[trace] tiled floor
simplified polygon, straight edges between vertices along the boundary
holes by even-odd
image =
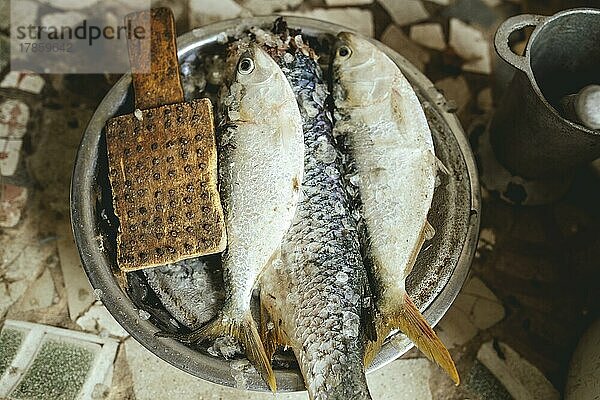
[[[13,397],[53,398],[52,387],[35,380],[35,374],[57,374],[53,380],[65,394],[84,389],[86,398],[109,399],[217,399],[274,398],[269,394],[251,394],[201,381],[166,364],[129,337],[97,300],[82,270],[68,224],[68,190],[73,161],[82,132],[98,102],[115,81],[115,76],[43,76],[8,72],[5,51],[0,52],[0,320],[8,320],[0,339],[0,397],[14,388]],[[568,196],[555,205],[532,208],[509,207],[485,191],[481,237],[470,277],[460,295],[437,329],[450,348],[464,382],[456,388],[444,374],[414,351],[368,377],[375,399],[556,399],[564,392],[570,358],[582,332],[598,315],[600,236],[598,232],[599,175],[582,170]],[[444,91],[474,143],[478,127],[486,123],[512,72],[494,53],[490,41],[498,24],[506,17],[522,12],[550,14],[567,7],[599,5],[594,1],[497,0],[290,0],[278,2],[266,0],[164,0],[155,2],[174,8],[180,33],[198,25],[232,17],[283,11],[339,22],[382,40],[410,60]],[[37,358],[21,381],[13,377],[18,370],[10,361],[26,363],[18,344],[29,337],[37,331],[39,352],[28,356]],[[7,42],[6,1],[0,1],[0,49]],[[55,369],[52,363],[41,363],[48,353],[54,361],[66,356],[65,365],[77,367],[71,372],[65,368]],[[306,399],[306,393],[276,395],[276,399]],[[45,334],[61,340],[39,347]],[[107,346],[111,348],[98,365],[98,352]],[[68,349],[58,349],[66,338],[74,345]],[[45,326],[64,327],[67,331],[55,331]],[[80,2],[64,0],[65,8]],[[22,325],[19,320],[45,325]]]

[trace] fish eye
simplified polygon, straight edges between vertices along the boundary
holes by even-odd
[[[251,73],[254,69],[254,61],[250,58],[246,57],[246,58],[241,59],[239,64],[238,67],[238,72],[242,74],[247,74]]]
[[[338,48],[338,55],[343,58],[345,58],[349,57],[352,53],[352,51],[348,46],[344,45]]]

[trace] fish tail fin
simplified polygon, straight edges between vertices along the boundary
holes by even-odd
[[[377,325],[377,341],[368,343],[366,348],[365,357],[365,364],[367,367],[380,350],[384,340],[388,336],[392,329],[399,329],[431,360],[435,362],[443,369],[447,372],[457,386],[460,382],[460,378],[454,362],[445,346],[414,304],[408,295],[404,294],[404,301],[400,306],[395,308],[398,311],[385,316],[379,315],[376,321]]]
[[[370,366],[374,359],[380,351],[383,344],[385,340],[391,331],[391,327],[384,320],[381,314],[377,313],[377,314],[374,318],[375,332],[376,330],[375,340],[369,340],[366,345],[365,349],[364,362],[365,367]]]
[[[397,327],[413,341],[418,348],[431,360],[437,363],[443,369],[447,372],[457,386],[460,382],[460,378],[457,369],[447,349],[421,313],[411,300],[409,296],[405,294],[402,308],[395,322]]]
[[[227,335],[231,336],[238,340],[244,347],[246,356],[253,364],[266,382],[270,389],[275,393],[277,388],[275,376],[272,369],[270,360],[267,356],[260,337],[257,326],[249,311],[242,319],[227,318],[220,315],[201,328],[189,335],[187,340],[194,341],[198,341],[204,339],[213,339]]]
[[[260,303],[260,318],[261,322],[260,327],[260,332],[265,351],[270,361],[279,346],[289,346],[290,344],[289,340],[282,328],[280,319],[274,309],[274,305],[266,299],[266,295],[261,292]],[[271,327],[269,323],[273,324]]]

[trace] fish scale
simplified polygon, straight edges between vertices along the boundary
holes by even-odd
[[[362,295],[366,282],[365,269],[361,258],[359,241],[355,221],[351,218],[350,200],[341,177],[340,156],[336,148],[332,134],[332,122],[328,112],[324,107],[328,93],[318,64],[297,50],[291,63],[284,61],[284,57],[275,58],[287,77],[297,98],[304,121],[305,167],[301,196],[293,223],[284,240],[281,251],[282,268],[266,270],[262,280],[261,302],[284,332],[299,362],[311,399],[370,399],[363,368],[364,336],[359,321],[363,310],[360,301],[356,302],[348,293]],[[335,151],[335,157],[320,158],[318,148],[324,144]],[[339,272],[345,272],[347,279],[338,279]]]

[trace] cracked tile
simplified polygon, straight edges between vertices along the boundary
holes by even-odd
[[[14,175],[18,167],[20,156],[20,152],[22,145],[22,139],[4,138],[0,138],[0,175],[5,176],[10,176]]]
[[[8,99],[0,104],[0,138],[5,138],[22,139],[27,130],[27,125],[30,115],[29,107],[21,101],[14,99]]]
[[[54,283],[50,271],[46,268],[40,277],[32,283],[19,301],[20,309],[22,311],[26,311],[42,309],[49,307],[54,303],[56,293]]]
[[[425,66],[429,63],[431,57],[428,51],[409,39],[399,27],[391,23],[386,29],[380,38],[381,42],[385,44],[397,52],[404,57],[422,72],[425,70]]]
[[[431,362],[423,358],[418,358],[414,359],[399,359],[372,373],[367,376],[368,385],[374,399],[415,400],[431,400],[432,396],[429,387],[429,381],[431,374]]]
[[[374,34],[374,23],[372,13],[368,10],[351,7],[345,8],[336,8],[332,9],[316,8],[310,11],[296,12],[292,12],[282,13],[285,15],[295,15],[307,17],[334,23],[337,24],[348,27],[366,36],[372,37]]]
[[[103,305],[101,302],[95,302],[81,317],[77,319],[76,323],[84,330],[97,334],[102,337],[111,336],[119,338],[124,338],[129,336],[128,332],[117,322]]]
[[[480,330],[484,330],[489,328],[504,318],[505,312],[504,308],[498,299],[494,294],[479,278],[473,277],[467,282],[450,308],[438,325],[439,335],[443,342],[450,348],[464,345],[477,335]]]
[[[19,223],[22,214],[27,202],[28,192],[26,188],[9,184],[0,185],[0,227],[7,228],[15,227]],[[0,160],[0,166],[2,165]]]
[[[402,26],[408,25],[425,20],[429,18],[429,14],[420,0],[377,0],[381,5],[390,15],[392,19],[397,25]]]
[[[488,42],[481,31],[474,27],[456,18],[450,19],[450,31],[449,44],[462,59],[466,61],[462,66],[463,71],[487,74],[491,74],[491,62],[490,47]]]
[[[74,321],[95,302],[95,297],[86,275],[83,269],[79,255],[73,239],[70,227],[65,223],[58,231],[58,249],[62,273],[64,279],[70,318]]]
[[[483,344],[477,354],[477,358],[502,384],[510,394],[514,400],[557,400],[561,397],[559,393],[537,368],[504,343],[491,341]]]
[[[18,89],[35,94],[39,94],[42,90],[45,84],[44,79],[39,75],[35,73],[29,72],[10,71],[4,78],[0,84],[0,88],[14,88]]]
[[[196,28],[205,25],[223,20],[235,18],[241,15],[245,10],[233,0],[189,0],[189,18],[190,28]]]
[[[424,24],[413,25],[410,29],[410,38],[415,42],[426,47],[438,50],[444,50],[446,46],[444,33],[441,25],[437,23],[422,23]]]

